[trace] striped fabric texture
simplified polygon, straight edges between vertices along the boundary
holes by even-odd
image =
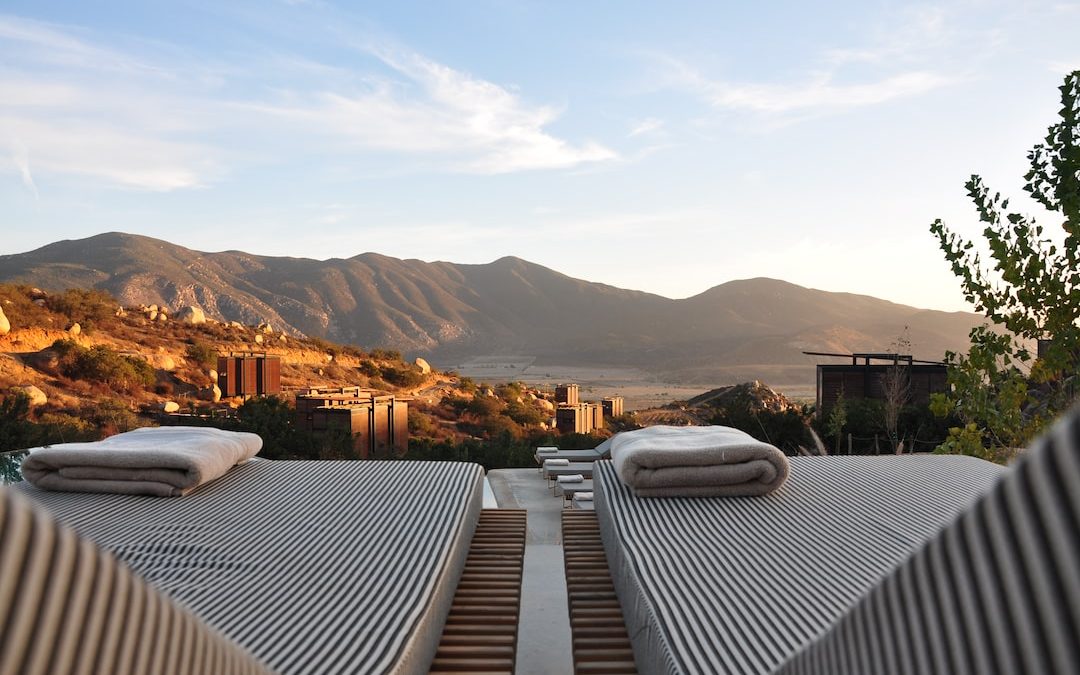
[[[874,589],[823,636],[796,656],[780,672],[784,675],[924,674],[993,675],[997,673],[1080,674],[1080,409],[1035,444],[998,485]]]
[[[776,492],[760,497],[639,499],[618,479],[610,462],[596,463],[595,502],[605,548],[634,649],[636,663],[642,673],[771,673],[791,655],[816,639],[890,571],[999,480],[1004,468],[967,456],[791,457],[789,481]]]
[[[286,462],[256,461],[235,468],[224,477],[177,500],[102,494],[45,492],[24,484],[11,488],[41,504],[63,522],[118,557],[142,577],[278,673],[356,673],[425,672],[433,657],[478,516],[482,499],[482,468],[475,464],[438,462]]]
[[[38,674],[79,673],[202,675],[208,673],[258,674],[268,672],[255,659],[140,580],[111,556],[8,489],[0,489],[0,673]]]

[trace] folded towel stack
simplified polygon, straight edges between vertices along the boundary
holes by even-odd
[[[555,453],[559,451],[559,448],[554,446],[540,446],[535,449],[538,454],[544,454]]]
[[[557,476],[556,481],[561,484],[566,483],[580,483],[584,481],[584,476],[581,474],[573,474],[569,475]]]
[[[251,459],[262,448],[262,439],[256,434],[199,427],[161,427],[137,429],[96,442],[59,444],[32,449],[22,465],[22,473],[25,479],[36,486],[47,490],[171,496],[180,496],[223,475],[234,465]]]
[[[548,459],[544,461],[544,467],[564,467],[569,465],[569,459],[556,459]]]
[[[782,452],[772,445],[758,441],[744,432],[723,426],[697,427],[656,426],[620,434],[614,438],[612,445],[612,460],[619,478],[640,497],[691,496],[749,496],[766,494],[778,488],[788,477],[788,461]]]
[[[589,491],[587,492],[580,492],[576,493],[572,496],[573,501],[578,502],[593,501],[594,492]]]

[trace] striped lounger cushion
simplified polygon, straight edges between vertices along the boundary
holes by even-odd
[[[78,535],[10,489],[0,490],[0,673],[38,674],[77,673],[200,675],[225,672],[234,675],[262,675],[269,672],[254,658],[131,573],[111,555]]]
[[[595,477],[595,504],[605,549],[640,671],[644,673],[769,673],[823,632],[884,576],[998,480],[1004,468],[969,456],[883,456],[792,458],[788,483],[769,496],[740,498],[637,498],[617,477],[610,461],[598,462]]]
[[[952,675],[981,675],[995,673],[1080,673],[1080,412],[1079,408],[1030,449],[1001,482],[875,588],[824,635],[785,664],[781,675],[860,675],[864,673],[948,673]]]
[[[355,673],[425,672],[433,658],[479,514],[482,497],[482,468],[475,464],[440,462],[292,462],[256,461],[235,468],[224,477],[187,496],[178,499],[46,492],[23,483],[10,488],[46,507],[56,517],[119,558],[150,583],[278,673]]]

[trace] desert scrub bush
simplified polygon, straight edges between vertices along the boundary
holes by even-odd
[[[31,298],[31,287],[24,285],[0,284],[0,304],[11,325],[12,329],[18,329],[32,327],[47,327],[53,320],[53,314],[47,308],[35,304]]]
[[[526,426],[531,425],[537,426],[542,422],[546,421],[548,416],[534,406],[512,400],[502,413],[518,424]]]
[[[375,378],[381,377],[381,370],[373,361],[367,360],[362,360],[357,367],[360,373],[368,377]]]
[[[31,412],[30,400],[28,395],[21,391],[6,396],[0,399],[0,453],[33,447],[38,437],[38,432],[33,422],[30,418]]]
[[[46,304],[49,309],[57,313],[65,315],[70,321],[80,323],[85,330],[96,324],[104,325],[112,322],[115,318],[115,310],[119,306],[118,302],[107,293],[96,289],[70,288],[61,293],[46,297]]]
[[[525,392],[524,384],[517,382],[513,382],[496,385],[494,389],[495,394],[501,399],[509,403],[523,397]]]
[[[387,365],[379,368],[381,378],[392,385],[401,388],[410,388],[418,386],[424,382],[425,378],[418,368],[403,363],[401,366]]]
[[[466,410],[470,413],[478,417],[488,417],[497,415],[501,412],[503,405],[499,399],[491,397],[476,396],[466,405]]]
[[[369,351],[372,358],[380,360],[393,361],[401,361],[402,357],[400,352],[396,350],[381,348],[376,348]]]
[[[65,412],[46,412],[39,415],[37,423],[41,429],[43,437],[55,439],[51,442],[82,442],[99,440],[102,435],[98,425],[84,415],[75,415]]]
[[[129,391],[154,385],[156,381],[155,369],[148,363],[140,358],[124,355],[104,345],[99,345],[89,348],[84,348],[73,340],[61,339],[53,343],[52,348],[58,355],[60,373],[69,378],[104,383],[115,389]]]
[[[194,363],[208,367],[216,367],[218,355],[217,350],[209,344],[200,340],[191,340],[186,349],[186,358]]]
[[[337,345],[317,336],[312,336],[307,338],[307,342],[309,347],[315,350],[330,354],[336,358],[342,351],[339,345]]]
[[[479,388],[478,384],[470,377],[462,376],[459,379],[457,387],[463,392],[470,394],[475,394],[478,392]]]
[[[430,416],[410,407],[408,410],[408,427],[410,436],[434,437],[437,431],[437,427],[433,422]]]
[[[103,435],[110,435],[124,432],[148,425],[145,421],[136,414],[127,403],[118,399],[109,397],[102,397],[93,404],[82,407],[79,412],[80,416],[88,420],[102,431]]]

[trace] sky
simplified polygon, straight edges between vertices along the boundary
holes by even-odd
[[[534,2],[530,0],[344,3],[295,0],[178,2],[68,2],[5,0],[0,10],[0,254],[28,251],[54,241],[118,230],[155,237],[201,251],[239,250],[278,257],[345,258],[369,251],[397,257],[481,264],[512,254],[575,277],[682,299],[734,278],[772,277],[815,288],[868,294],[911,305],[951,311],[969,309],[928,227],[938,217],[967,237],[981,230],[963,185],[972,173],[1050,225],[1021,193],[1027,153],[1055,120],[1063,76],[1080,65],[1080,2],[966,1],[929,4],[906,2]]]

